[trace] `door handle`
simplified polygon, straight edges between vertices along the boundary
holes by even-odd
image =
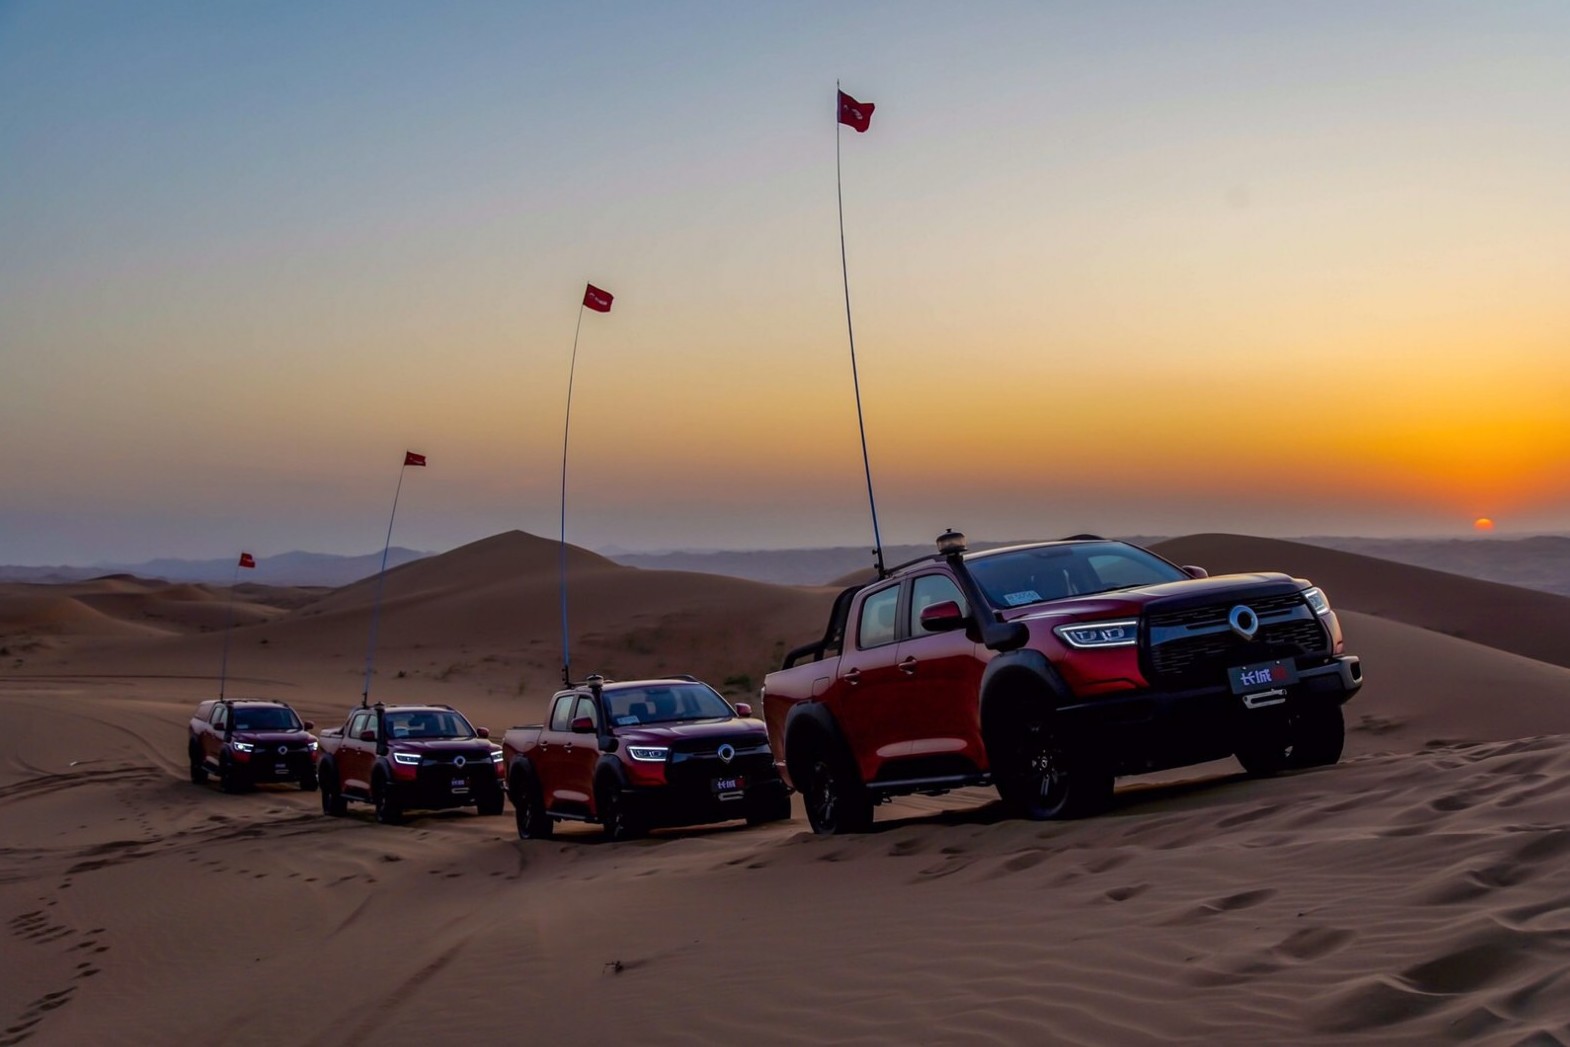
[[[848,670],[842,675],[847,684],[854,686],[859,684],[861,675],[859,669],[853,668]]]
[[[573,749],[573,744],[570,742],[563,744],[564,751],[570,753]]]
[[[916,674],[918,662],[914,657],[907,657],[899,662],[898,666],[901,672],[908,676]]]

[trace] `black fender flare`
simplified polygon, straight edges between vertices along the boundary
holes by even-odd
[[[849,757],[853,752],[832,712],[821,702],[806,701],[796,703],[787,714],[781,733],[784,750],[784,771],[789,785],[799,791],[798,781],[803,757],[801,741],[815,734],[829,745],[837,747]]]
[[[338,778],[334,758],[328,754],[323,754],[316,763],[315,772],[320,782],[330,773],[334,782],[338,785]]]
[[[989,748],[993,732],[1020,703],[1022,695],[1041,695],[1052,710],[1075,699],[1073,694],[1056,669],[1041,651],[1030,649],[1020,649],[999,654],[988,663],[981,680],[978,711],[983,740]]]
[[[620,759],[609,753],[603,753],[597,761],[592,779],[595,794],[596,808],[598,807],[598,796],[601,789],[609,785],[621,790],[626,790],[629,785],[626,771]]]
[[[387,756],[378,756],[373,766],[369,783],[371,794],[374,798],[378,778],[388,786],[397,781]]]

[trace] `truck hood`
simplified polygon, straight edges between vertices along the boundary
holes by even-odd
[[[766,737],[766,728],[762,721],[755,719],[730,718],[722,720],[708,720],[669,724],[655,724],[615,728],[615,737],[632,742],[668,743],[681,740],[695,740],[732,737],[739,733],[757,734],[761,739]]]
[[[1124,616],[1138,616],[1149,604],[1177,602],[1201,604],[1218,602],[1234,597],[1241,599],[1251,596],[1286,594],[1308,588],[1309,582],[1280,573],[1269,572],[1223,575],[1200,579],[1188,579],[1080,597],[1070,597],[1002,612],[1005,621],[1032,621],[1044,619],[1076,620]]]

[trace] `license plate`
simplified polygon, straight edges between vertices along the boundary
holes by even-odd
[[[1288,660],[1278,660],[1231,668],[1227,671],[1233,694],[1242,695],[1295,684],[1299,678],[1294,663]]]
[[[741,776],[731,778],[717,778],[712,781],[713,792],[718,793],[735,792],[744,789],[745,779]]]
[[[451,783],[451,792],[456,793],[467,792],[469,787],[467,779],[463,778],[454,778]]]
[[[275,768],[275,773],[280,776],[284,776],[288,774],[289,770],[288,765],[283,763],[278,763]]]

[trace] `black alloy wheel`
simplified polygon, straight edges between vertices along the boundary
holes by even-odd
[[[803,799],[810,826],[816,834],[829,835],[865,832],[873,822],[873,805],[870,797],[846,760],[838,760],[823,748],[819,748],[811,756],[803,788]]]
[[[242,792],[244,788],[244,782],[240,770],[226,752],[219,758],[219,771],[220,787],[224,792],[234,794]]]
[[[553,821],[545,811],[539,787],[528,776],[520,774],[511,797],[515,812],[518,835],[520,839],[549,839],[552,835],[554,826]]]
[[[646,834],[646,828],[631,809],[618,783],[610,783],[601,788],[598,799],[598,812],[607,839],[616,842],[623,842],[639,838]]]
[[[319,778],[314,768],[304,771],[298,781],[299,786],[302,791],[308,792],[317,790],[319,786]]]
[[[404,815],[402,807],[391,784],[385,777],[379,775],[373,784],[373,801],[376,819],[379,823],[387,825],[397,825],[403,823]]]
[[[347,811],[347,802],[341,793],[335,768],[329,765],[323,769],[319,777],[320,794],[323,813],[331,817],[343,817]]]
[[[1032,720],[1020,725],[1011,741],[1011,750],[997,770],[997,785],[1003,801],[1018,815],[1033,820],[1048,820],[1078,817],[1094,813],[1107,806],[1113,791],[1113,776],[1090,755],[1071,753],[1064,736],[1050,721]]]
[[[1292,725],[1293,745],[1289,765],[1298,768],[1333,765],[1340,761],[1345,744],[1345,724],[1343,711],[1340,703],[1327,703],[1306,708],[1297,714]]]

